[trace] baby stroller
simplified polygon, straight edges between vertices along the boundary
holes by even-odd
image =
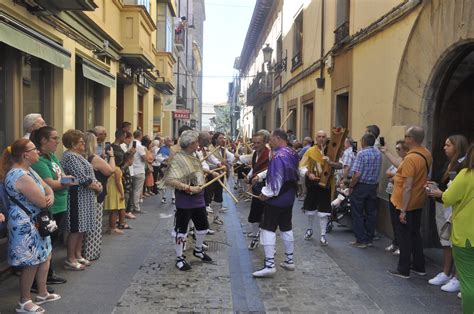
[[[351,206],[349,196],[342,192],[338,190],[337,193],[337,197],[331,204],[331,215],[329,218],[326,228],[326,232],[329,233],[331,232],[334,226],[334,223],[338,223],[338,225],[350,228],[352,228]]]

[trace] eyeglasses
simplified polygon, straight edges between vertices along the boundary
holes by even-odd
[[[39,150],[35,147],[33,148],[32,148],[25,150],[25,153],[33,151],[37,151]]]
[[[412,136],[410,135],[405,135],[404,138],[412,138]]]
[[[399,151],[402,149],[400,147],[396,147],[396,150]]]

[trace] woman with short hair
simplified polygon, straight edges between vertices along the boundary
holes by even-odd
[[[27,312],[44,313],[44,308],[37,306],[43,303],[61,299],[59,294],[51,294],[47,292],[46,282],[51,256],[51,241],[49,236],[42,237],[35,225],[41,209],[50,207],[54,202],[54,195],[52,189],[29,167],[39,160],[38,149],[29,139],[19,139],[4,150],[0,163],[0,178],[4,182],[6,191],[11,199],[8,215],[8,229],[9,233],[8,244],[8,261],[11,266],[22,267],[20,279],[20,300],[14,311],[19,312]],[[37,281],[38,293],[33,303],[30,292],[35,276]]]
[[[182,132],[179,141],[181,150],[173,157],[167,170],[163,181],[167,185],[176,189],[176,203],[175,226],[172,234],[175,240],[175,248],[177,257],[176,266],[179,270],[184,271],[192,269],[183,256],[183,245],[186,239],[189,221],[194,221],[196,241],[193,255],[204,262],[211,262],[212,260],[203,250],[203,242],[209,228],[205,206],[204,192],[201,187],[205,182],[204,175],[200,161],[194,154],[198,147],[198,140],[199,132],[191,130]]]
[[[86,259],[82,256],[82,246],[85,233],[93,231],[97,228],[96,219],[96,194],[102,193],[102,185],[96,179],[92,165],[84,158],[85,148],[84,133],[79,130],[68,130],[63,135],[62,139],[63,145],[67,148],[62,157],[61,164],[66,174],[74,176],[76,178],[78,185],[71,186],[68,197],[68,209],[66,229],[70,232],[67,245],[67,258],[64,264],[64,269],[79,271],[84,270],[86,266],[90,265],[90,261]]]

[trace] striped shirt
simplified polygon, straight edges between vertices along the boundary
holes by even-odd
[[[358,153],[352,167],[351,172],[353,173],[357,172],[360,173],[359,183],[370,184],[377,184],[379,179],[380,172],[382,160],[382,156],[380,152],[377,148],[371,146],[363,149]]]

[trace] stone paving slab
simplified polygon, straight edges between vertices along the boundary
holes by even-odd
[[[321,246],[314,244],[319,238],[315,229],[315,241],[304,241],[303,236],[306,228],[305,224],[299,222],[300,219],[294,219],[293,228],[295,240],[295,271],[287,271],[277,266],[277,272],[273,278],[256,279],[262,294],[262,298],[267,312],[284,313],[294,312],[319,313],[378,313],[382,312],[380,308],[325,252]],[[240,202],[238,208],[239,215],[244,230],[248,229],[247,219],[250,203],[246,202]],[[260,246],[258,249],[252,252],[252,260],[256,270],[262,267],[264,255],[263,250]],[[284,251],[281,239],[277,235],[277,253],[275,257],[276,266],[284,260]],[[295,209],[300,205],[296,200],[294,210],[294,216],[298,214],[299,210]]]
[[[179,271],[175,266],[175,254],[171,232],[173,225],[173,217],[168,215],[161,215],[166,218],[159,219],[156,231],[153,235],[155,240],[143,264],[135,275],[112,313],[132,313],[177,312],[181,313],[202,312],[208,313],[219,312],[232,312],[232,294],[229,270],[227,262],[228,246],[220,243],[226,243],[226,234],[222,227],[213,226],[217,232],[212,236],[208,236],[206,241],[214,241],[210,248],[217,247],[218,251],[212,251],[208,253],[214,260],[213,264],[203,263],[192,255],[192,243],[188,242],[188,250],[184,252],[193,269],[186,272]],[[171,207],[167,209],[172,214]]]

